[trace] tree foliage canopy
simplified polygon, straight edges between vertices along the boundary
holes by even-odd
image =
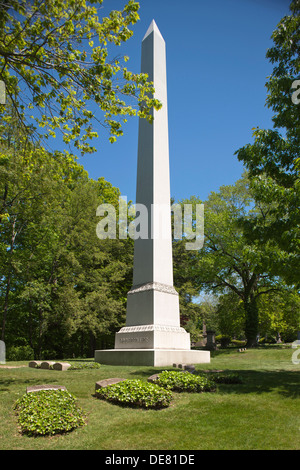
[[[20,122],[35,137],[55,136],[57,131],[61,131],[65,144],[72,144],[83,153],[94,151],[90,141],[98,136],[99,128],[106,128],[109,134],[109,140],[113,143],[122,132],[122,122],[126,121],[126,117],[137,114],[151,121],[153,117],[151,111],[152,107],[159,109],[160,103],[153,98],[153,86],[147,79],[147,75],[130,72],[125,66],[128,57],[120,57],[115,50],[132,36],[131,26],[135,24],[139,18],[138,14],[139,4],[133,0],[129,0],[122,11],[111,11],[107,17],[100,18],[102,0],[45,0],[1,0],[0,5],[0,79],[5,83],[7,96],[14,108]],[[0,114],[6,115],[5,106],[0,104]]]
[[[241,217],[246,220],[253,217],[262,210],[268,212],[269,208],[267,204],[256,203],[246,174],[234,185],[222,186],[218,192],[212,192],[204,204],[204,247],[198,251],[183,251],[184,240],[175,243],[174,249],[175,259],[179,264],[174,273],[176,287],[188,294],[187,300],[203,291],[223,294],[234,293],[244,310],[244,327],[249,346],[254,344],[258,333],[259,317],[257,303],[260,296],[286,288],[285,282],[269,270],[269,262],[270,256],[277,256],[280,250],[272,239],[262,244],[253,242],[249,243],[240,224]],[[198,204],[203,202],[194,196],[182,203]],[[194,286],[191,291],[189,286]]]
[[[296,0],[291,3],[291,14],[283,18],[272,35],[273,45],[267,52],[267,57],[274,66],[273,71],[266,85],[268,93],[266,103],[274,112],[273,120],[274,128],[266,130],[254,128],[254,143],[246,145],[236,152],[239,160],[243,162],[249,172],[250,182],[256,201],[268,206],[268,212],[262,211],[243,221],[244,230],[250,242],[265,244],[271,239],[277,243],[276,256],[269,255],[269,269],[275,273],[284,276],[286,281],[299,286],[300,223],[300,102],[293,98],[295,82],[297,85],[300,75],[300,0]]]

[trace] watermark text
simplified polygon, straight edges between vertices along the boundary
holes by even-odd
[[[102,204],[97,207],[96,215],[102,218],[97,224],[96,229],[96,233],[99,239],[117,239],[117,230],[119,239],[125,239],[129,237],[134,240],[141,239],[145,239],[164,240],[173,238],[176,240],[186,239],[186,250],[198,250],[202,248],[204,243],[204,204],[187,204],[181,205],[176,203],[172,205],[164,204],[151,204],[150,208],[142,204],[133,204],[128,209],[127,198],[123,196],[119,198],[119,205],[117,209],[112,204]],[[171,231],[171,219],[173,213],[173,235]]]

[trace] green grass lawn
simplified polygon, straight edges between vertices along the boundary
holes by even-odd
[[[292,348],[278,348],[255,349],[240,353],[236,350],[221,350],[213,353],[210,364],[196,365],[197,371],[214,369],[238,372],[243,379],[243,384],[218,384],[217,391],[198,394],[174,393],[174,399],[170,407],[158,410],[148,410],[122,407],[94,398],[95,381],[111,377],[140,378],[146,381],[147,377],[167,368],[144,367],[104,366],[97,370],[60,371],[35,369],[21,366],[29,363],[7,363],[6,366],[18,366],[18,368],[0,368],[0,450],[9,450],[180,450],[252,450],[256,449],[273,450],[300,450],[300,365],[292,364]],[[65,385],[68,391],[76,396],[86,415],[87,425],[65,434],[48,437],[29,437],[20,433],[14,408],[15,401],[26,392],[26,387],[37,384],[48,384]]]

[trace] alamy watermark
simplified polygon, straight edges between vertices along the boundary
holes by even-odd
[[[292,90],[295,90],[292,94],[291,98],[293,103],[297,105],[300,104],[300,80],[294,80],[291,87]]]
[[[292,348],[297,350],[292,354],[292,363],[296,365],[299,364],[300,364],[300,339],[298,339],[292,343]]]
[[[6,104],[6,89],[5,84],[1,79],[0,81],[0,104]]]
[[[0,341],[0,364],[5,364],[6,358],[6,349],[5,342],[1,340]]]
[[[204,204],[185,204],[181,205],[176,203],[171,206],[167,204],[151,204],[150,211],[144,204],[134,204],[128,208],[127,197],[120,197],[118,210],[111,204],[102,204],[98,206],[96,213],[101,219],[97,224],[96,229],[96,233],[99,239],[117,239],[117,216],[118,218],[118,239],[125,239],[129,237],[133,239],[169,239],[172,237],[171,228],[171,215],[173,212],[173,238],[179,240],[184,237],[187,241],[185,245],[187,250],[198,250],[202,248],[204,243]]]

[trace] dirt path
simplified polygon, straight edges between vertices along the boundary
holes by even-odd
[[[12,366],[0,365],[0,368],[8,369],[19,368],[23,367],[27,367],[26,365],[14,366]]]

